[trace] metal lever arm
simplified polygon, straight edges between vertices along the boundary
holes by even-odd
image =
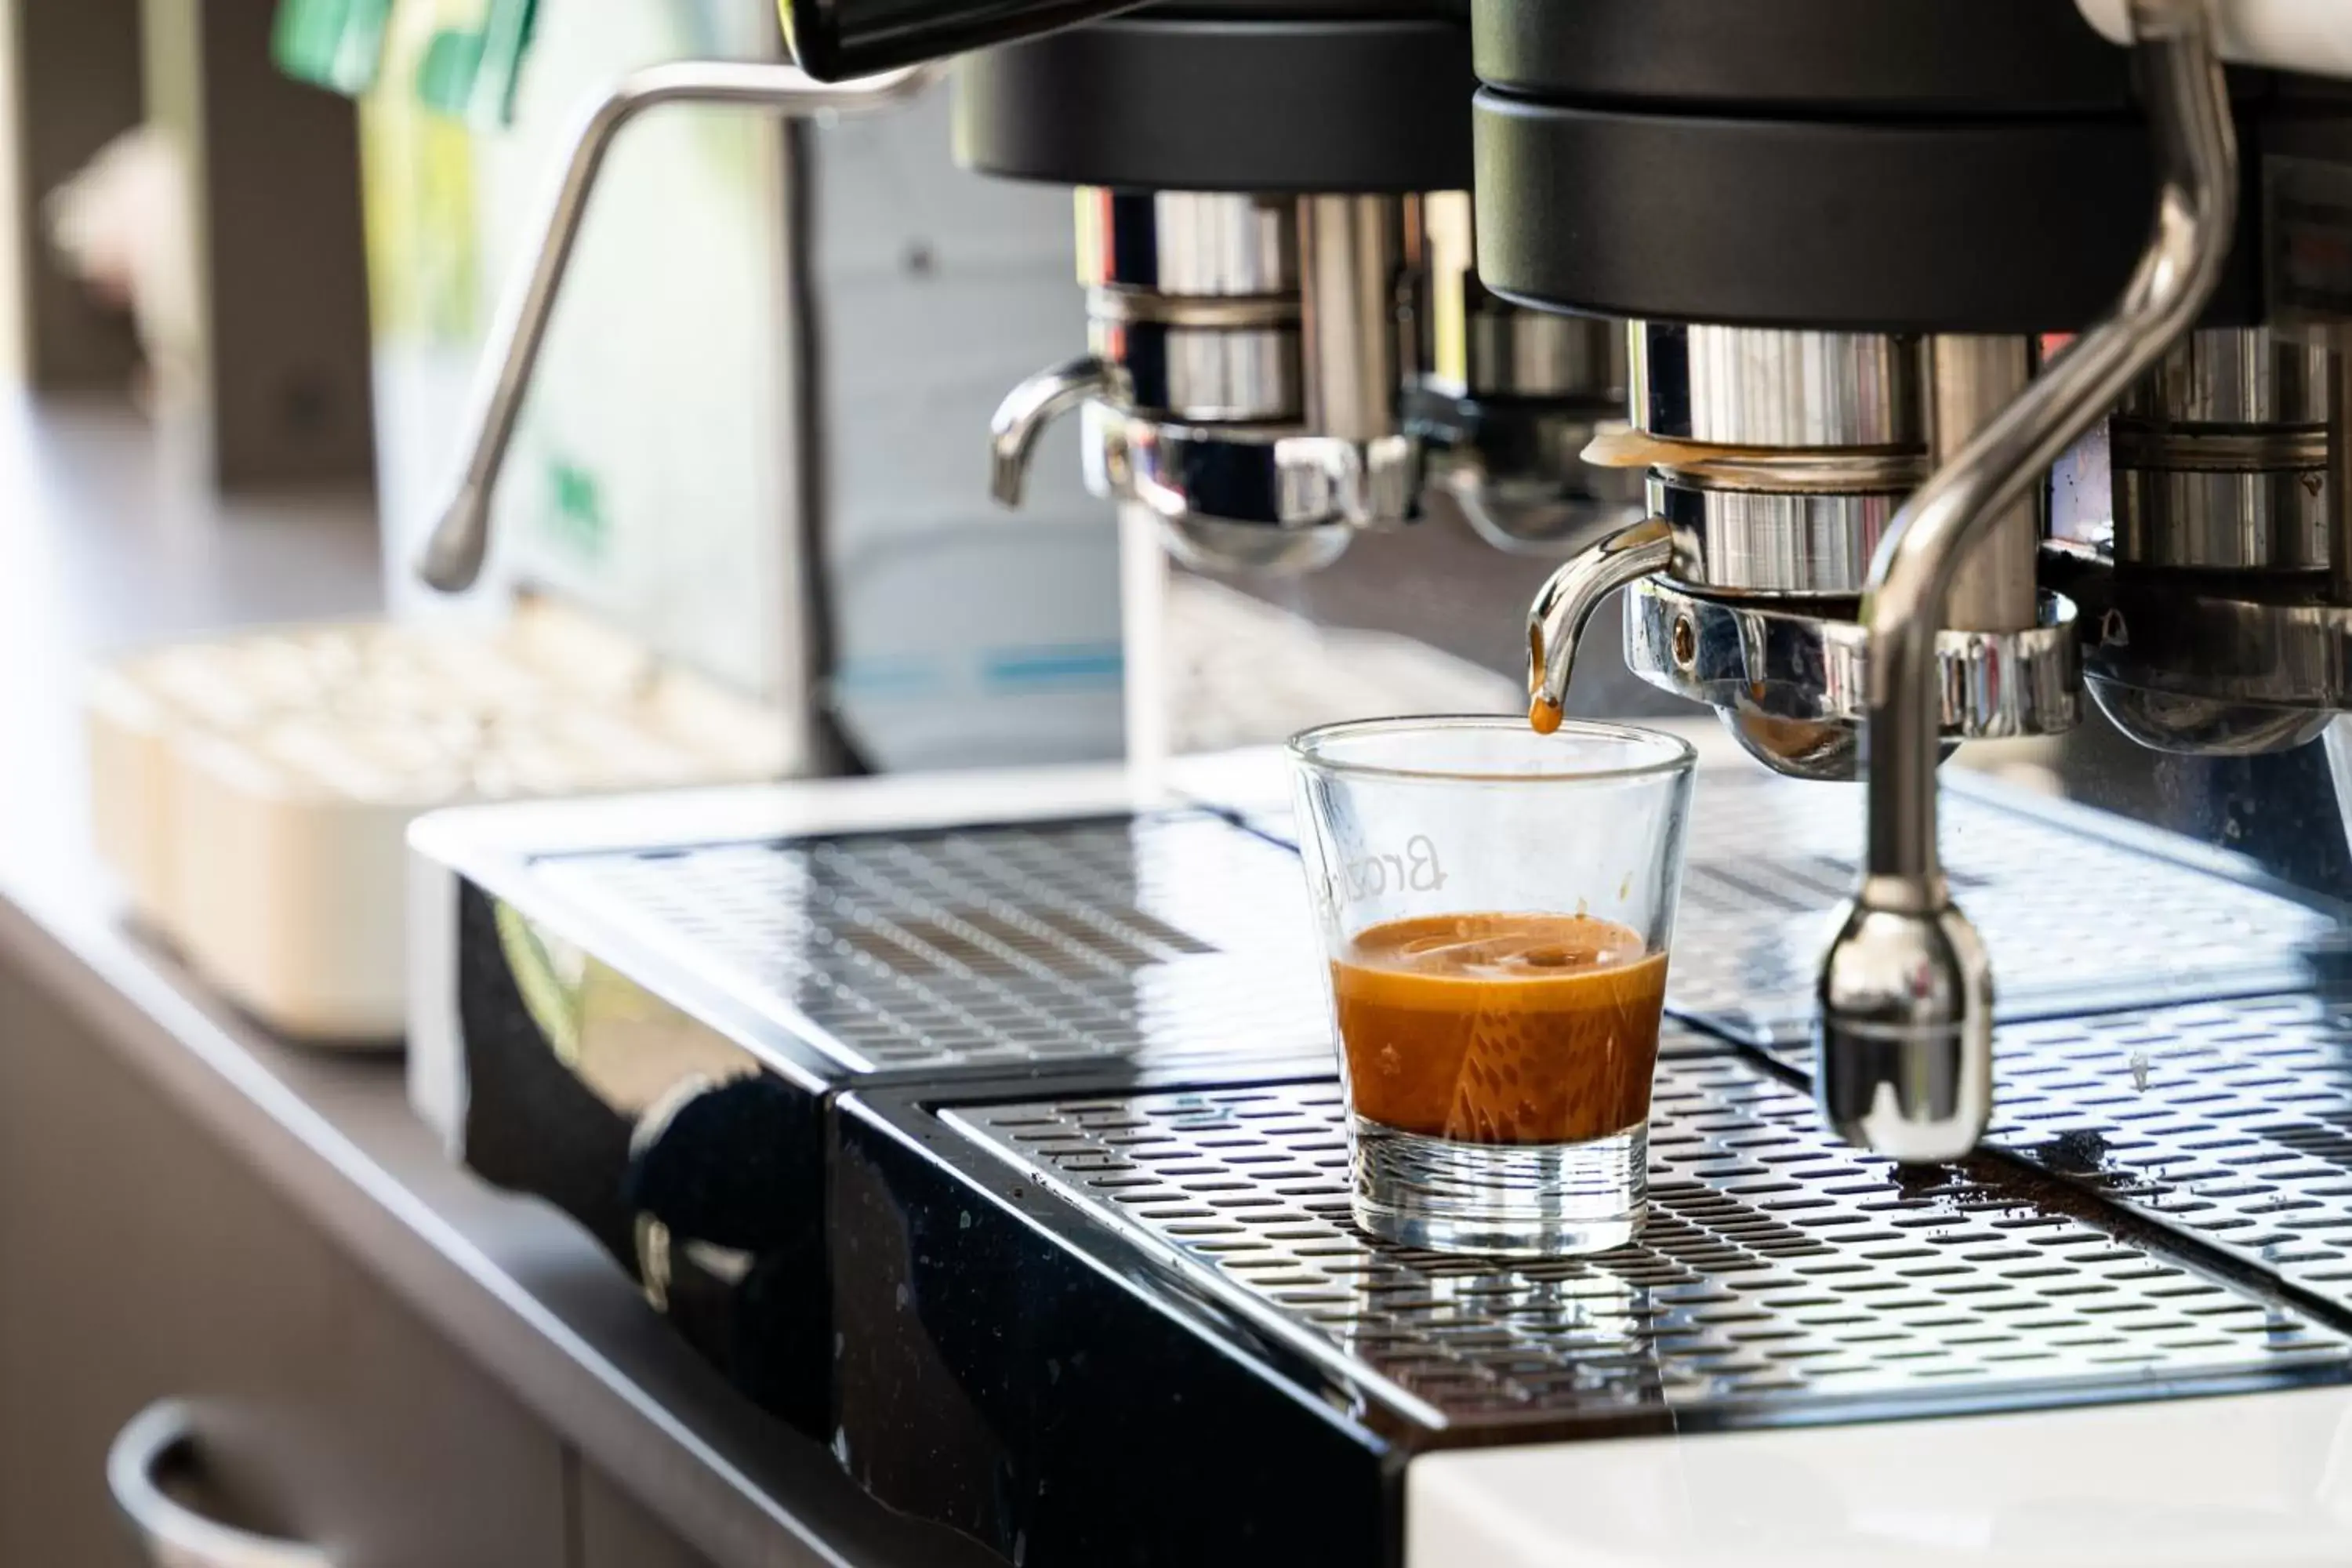
[[[421,556],[418,572],[434,588],[459,592],[477,581],[487,552],[491,500],[592,191],[614,139],[644,110],[672,102],[734,106],[792,117],[878,109],[901,101],[921,89],[935,73],[912,69],[828,87],[790,66],[760,62],[683,61],[646,68],[629,76],[587,110],[572,137],[570,156],[546,208],[537,257],[528,271],[515,276],[500,302],[465,419],[467,457]]]
[[[1868,631],[1864,753],[1867,792],[1867,862],[1853,910],[1823,963],[1817,1085],[1824,1110],[1841,1133],[1901,1160],[1957,1159],[1975,1144],[1990,1110],[1990,973],[1979,941],[1950,902],[1937,855],[1937,771],[1939,727],[1937,640],[1958,566],[1992,522],[2196,320],[2217,283],[2232,240],[2237,195],[2236,153],[2225,86],[2212,38],[2210,0],[2133,0],[2132,17],[2161,182],[2152,237],[2116,309],[2059,357],[1912,497],[1895,519],[1874,560],[1863,612]]]

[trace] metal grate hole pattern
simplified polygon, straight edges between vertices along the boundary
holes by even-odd
[[[545,884],[824,1049],[852,1071],[985,1068],[1108,1058],[1233,1060],[1244,1056],[1294,1058],[1329,1049],[1322,962],[1295,856],[1207,813],[1182,813],[1108,820],[824,837],[650,853],[604,853],[542,859],[533,869]]]
[[[541,879],[860,1072],[1031,1064],[1103,1058],[1290,1059],[1328,1044],[1320,963],[1294,856],[1206,811],[1115,820],[830,837],[669,851],[553,857],[534,867]],[[2296,986],[2305,974],[2299,952],[2339,941],[2332,917],[2287,899],[1964,796],[1947,795],[1946,858],[1992,950],[2005,1016],[2059,1014]],[[1674,1011],[1746,1042],[1801,1050],[1811,1029],[1814,965],[1851,869],[1859,805],[1852,789],[1727,772],[1708,773],[1696,815],[1669,1001]],[[2075,960],[2087,938],[2131,928],[2141,939],[2088,966]]]
[[[961,1108],[947,1118],[1030,1179],[1041,1181],[1353,1379],[1373,1379],[1448,1426],[1598,1418],[1651,1408],[1795,1415],[1822,1403],[2063,1399],[2166,1379],[2231,1378],[2342,1367],[2350,1346],[2333,1331],[2133,1246],[2108,1230],[1949,1171],[1913,1176],[1825,1139],[1808,1100],[1736,1057],[1683,1055],[1661,1065],[1652,1131],[1652,1210],[1638,1243],[1592,1258],[1524,1262],[1420,1252],[1370,1240],[1350,1224],[1339,1097],[1331,1083]]]
[[[1115,921],[1097,921],[1066,909],[1030,908],[1024,921],[987,906],[950,903],[929,917],[910,915],[882,927],[857,923],[842,931],[846,943],[885,964],[902,965],[910,955],[937,954],[977,976],[1001,980],[1024,976],[1036,970],[1077,978],[1107,969],[1134,970],[1180,955],[1213,952],[1214,948],[1138,910],[1123,910]]]
[[[2308,980],[2304,952],[2338,941],[2334,917],[2292,900],[1947,790],[1942,802],[1942,842],[1948,875],[1990,950],[2004,1017],[2291,988]],[[1675,1011],[1754,1044],[1803,1045],[1811,1030],[1817,965],[1838,907],[1854,884],[1863,810],[1857,786],[1794,783],[1755,773],[1705,773],[1694,817],[1669,1001]],[[2129,945],[2104,940],[2118,929],[2136,933]],[[2081,962],[2087,946],[2099,952],[2096,964]]]
[[[2333,915],[2268,891],[1948,789],[1939,808],[1946,873],[1992,952],[2002,1016],[2019,1017],[2296,988],[2310,981],[2306,951],[2340,951],[2344,938]],[[1752,768],[1703,770],[1696,796],[1668,1000],[1673,1011],[1750,1044],[1800,1048],[1809,1042],[1818,968],[1836,912],[1856,880],[1864,812],[1859,786],[1789,781]],[[1272,806],[1250,814],[1266,833],[1294,838],[1295,819]],[[2137,937],[2126,949],[2105,942],[2104,934],[2128,928]],[[2099,943],[2096,965],[2078,962],[2086,943]]]
[[[2009,1026],[1999,1036],[1997,1118],[1991,1141],[2147,1217],[2218,1247],[2352,1310],[2352,1018],[2344,1006],[2307,995],[2180,1006]]]

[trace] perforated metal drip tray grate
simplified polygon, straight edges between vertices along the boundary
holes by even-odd
[[[1949,881],[1991,952],[2001,1016],[2017,1018],[2297,987],[2310,983],[2313,954],[2341,950],[2338,913],[2147,850],[2120,836],[2134,830],[2085,811],[2068,814],[2080,826],[2044,820],[2012,806],[1946,789],[1942,805],[1942,840]],[[1803,1044],[1811,1032],[1818,964],[1836,910],[1854,887],[1862,808],[1857,786],[1801,784],[1753,773],[1708,775],[1696,810],[1675,952],[1671,1002],[1676,1012],[1754,1044]]]
[[[2039,1178],[1945,1173],[1912,1177],[1826,1139],[1808,1101],[1757,1065],[1731,1055],[1674,1057],[1661,1068],[1653,1127],[1651,1213],[1638,1244],[1586,1260],[1519,1262],[1415,1252],[1369,1240],[1349,1223],[1338,1091],[1330,1083],[1016,1103],[948,1110],[944,1118],[1026,1181],[1042,1184],[1234,1313],[1432,1430],[1524,1424],[1573,1429],[1665,1414],[1678,1426],[2032,1405],[2187,1389],[2342,1379],[2352,1342],[2305,1312],[2148,1246],[2125,1219]]]
[[[853,1075],[1127,1060],[1170,1066],[1309,1058],[1328,1047],[1320,962],[1295,854],[1206,810],[1124,818],[830,836],[667,850],[551,856],[532,862],[533,879],[709,987],[785,1027]],[[2307,975],[2305,954],[2340,941],[2334,914],[2102,836],[1947,791],[1947,845],[1952,878],[1992,948],[2006,1016],[2026,1016],[2292,987]],[[1801,1045],[1810,1029],[1814,969],[1831,912],[1851,886],[1858,805],[1851,789],[1727,772],[1707,774],[1700,795],[1675,948],[1670,1005],[1676,1013],[1748,1043]],[[2121,949],[2101,939],[2119,928],[2137,934]],[[2099,963],[2079,962],[2096,941]]]
[[[828,836],[667,851],[562,856],[533,864],[541,884],[699,980],[800,1036],[850,1073],[980,1070],[1116,1058],[1166,1065],[1323,1057],[1330,1048],[1319,952],[1294,854],[1208,812],[1180,812],[1086,821]]]
[[[2199,847],[2089,810],[2066,810],[2063,823],[2039,815],[1999,787],[1974,782],[1942,791],[1942,845],[1949,880],[1991,951],[2002,1016],[2025,1017],[2297,988],[2311,982],[2314,956],[2344,952],[2343,914],[2189,863]],[[1811,1034],[1818,966],[1835,913],[1855,886],[1863,808],[1858,786],[1786,781],[1756,769],[1704,770],[1695,802],[1668,1000],[1675,1013],[1748,1043],[1799,1047]],[[1265,833],[1294,839],[1296,822],[1279,810],[1250,814]],[[2115,944],[2113,931],[2132,931],[2130,944]]]
[[[1997,1120],[1991,1142],[2153,1222],[2228,1253],[2326,1302],[2352,1314],[2352,1019],[2342,1002],[2292,996],[2162,1008],[2010,1026],[1999,1037]]]

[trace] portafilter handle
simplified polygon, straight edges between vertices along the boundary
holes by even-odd
[[[1141,0],[778,0],[787,43],[799,68],[821,81],[837,81],[1021,40],[1134,8]]]

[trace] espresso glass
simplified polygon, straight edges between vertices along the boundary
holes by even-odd
[[[1645,1196],[1647,1121],[1696,754],[1671,736],[1609,723],[1569,722],[1545,736],[1518,719],[1465,717],[1363,721],[1307,731],[1290,742],[1309,895],[1324,937],[1348,1117],[1354,1215],[1366,1231],[1406,1244],[1451,1250],[1564,1256],[1621,1246],[1637,1232]]]

